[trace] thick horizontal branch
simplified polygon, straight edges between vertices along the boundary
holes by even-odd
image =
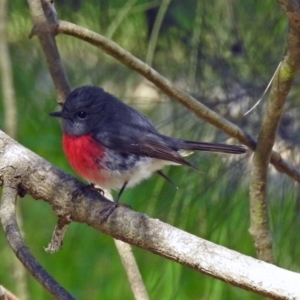
[[[242,130],[237,126],[219,115],[188,94],[174,86],[168,80],[146,64],[118,45],[110,40],[99,34],[66,21],[59,21],[58,33],[61,33],[73,36],[88,42],[93,45],[98,47],[108,54],[114,57],[122,63],[143,76],[153,83],[166,94],[172,98],[175,99],[197,115],[239,141],[253,150],[255,150],[256,144],[256,140]],[[271,162],[278,171],[286,174],[294,179],[295,181],[300,182],[300,170],[287,161],[284,160],[279,153],[273,151],[271,157]]]
[[[100,194],[93,190],[84,189],[85,196],[72,197],[73,191],[83,186],[79,181],[66,174],[16,142],[0,131],[0,178],[3,178],[7,168],[13,168],[20,183],[19,189],[27,192],[37,199],[42,199],[50,204],[57,215],[62,216],[70,216],[73,221],[85,223],[113,237],[142,248],[196,270],[245,289],[277,299],[300,299],[300,292],[298,285],[300,274],[288,271],[227,249],[173,227],[158,220],[150,218],[143,214],[138,213],[124,207],[117,207],[105,221],[102,217],[104,212],[115,206],[113,203],[107,200]]]

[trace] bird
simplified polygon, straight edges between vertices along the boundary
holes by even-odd
[[[245,147],[238,145],[234,145],[189,141],[171,137],[161,134],[154,126],[150,119],[143,114],[97,86],[83,86],[75,89],[67,96],[61,111],[53,112],[49,116],[61,118],[63,135],[62,141],[64,153],[70,165],[79,175],[91,184],[107,190],[119,190],[118,196],[115,202],[119,200],[125,188],[133,187],[143,180],[149,178],[154,172],[171,181],[161,170],[165,165],[183,165],[197,170],[199,169],[184,158],[196,151],[217,152],[231,154],[242,154],[247,151]]]

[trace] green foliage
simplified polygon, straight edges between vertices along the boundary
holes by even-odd
[[[192,55],[196,55],[195,83],[190,90],[202,101],[232,119],[234,117],[226,112],[230,105],[239,105],[241,96],[232,93],[233,86],[240,86],[255,101],[270,78],[283,53],[286,24],[279,7],[272,0],[256,1],[185,1],[173,0],[164,19],[154,57],[154,67],[179,86],[188,90]],[[247,161],[229,160],[219,155],[200,153],[191,157],[191,161],[201,168],[200,172],[185,168],[172,166],[166,169],[166,174],[179,186],[178,190],[161,178],[156,176],[123,194],[122,202],[130,204],[135,209],[216,243],[255,257],[254,247],[249,233],[248,172]],[[36,201],[27,196],[18,202],[23,218],[23,230],[27,244],[40,263],[69,291],[78,299],[132,299],[130,288],[112,239],[82,224],[72,224],[67,232],[63,250],[53,256],[45,253],[43,247],[47,246],[57,219],[48,205],[41,201]],[[75,175],[67,163],[61,148],[61,131],[57,121],[48,117],[48,113],[55,110],[55,92],[37,38],[26,39],[32,25],[26,2],[11,0],[9,18],[9,37],[19,115],[18,139],[22,144],[59,167]],[[134,250],[151,299],[261,299],[256,295],[239,289],[139,249]],[[57,42],[72,86],[91,84],[105,86],[111,92],[127,101],[134,99],[133,91],[140,82],[141,78],[92,46],[67,36],[57,36]],[[281,174],[272,174],[270,187],[270,217],[274,238],[274,246],[277,265],[299,272],[299,240],[296,229],[299,225],[299,196],[290,179]],[[209,125],[193,116],[179,105],[154,99],[154,108],[146,112],[162,130],[176,136],[195,140],[224,141],[227,137]],[[146,56],[152,24],[147,16],[158,11],[160,1],[149,2],[145,1],[135,1],[112,36],[115,41],[142,59]],[[60,19],[65,19],[101,33],[106,34],[124,6],[124,1],[61,1],[56,6]],[[7,246],[4,237],[0,235],[0,254],[2,261],[0,272],[0,283],[13,291],[15,287],[14,276],[11,272],[12,255],[6,250]],[[52,299],[32,278],[28,276],[29,293],[36,299]],[[261,109],[249,120],[234,119],[248,131],[255,134]],[[201,26],[198,30],[199,43],[190,43],[195,29],[197,5],[201,5]],[[0,100],[0,127],[3,125],[3,108]],[[169,118],[161,115],[160,110],[168,112]],[[225,94],[225,100],[219,100],[219,94]],[[144,99],[138,99],[133,105]]]

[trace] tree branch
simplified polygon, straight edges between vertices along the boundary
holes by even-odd
[[[115,244],[120,256],[123,265],[126,272],[129,283],[133,293],[136,300],[146,300],[150,299],[138,267],[136,260],[132,251],[132,246],[127,243],[122,242],[121,240],[115,239],[114,240]]]
[[[254,240],[258,258],[268,262],[273,262],[272,239],[268,223],[267,198],[267,182],[268,168],[281,116],[284,110],[284,106],[286,98],[290,90],[293,81],[299,69],[300,61],[300,47],[299,28],[295,26],[289,26],[286,54],[278,70],[275,75],[272,85],[269,98],[263,120],[262,125],[253,159],[253,163],[251,173],[250,196],[250,209],[251,223],[250,232]],[[293,12],[290,16],[290,22],[295,22],[297,16],[300,21],[300,11],[295,2],[290,2],[289,6],[284,6],[289,1],[277,1],[282,4],[283,9],[287,9]]]
[[[275,75],[263,120],[262,127],[260,132],[256,149],[253,159],[253,164],[251,174],[250,197],[251,225],[250,232],[254,239],[257,252],[260,259],[273,263],[272,242],[271,233],[268,224],[267,199],[266,201],[268,167],[281,116],[284,110],[284,106],[286,98],[290,90],[293,81],[299,69],[300,61],[300,47],[299,30],[295,31],[291,26],[288,33],[287,52],[276,75]]]
[[[75,299],[67,292],[49,275],[35,259],[23,242],[17,222],[16,217],[16,201],[21,181],[18,173],[18,169],[11,166],[5,166],[5,173],[1,174],[3,187],[0,211],[0,215],[2,226],[9,244],[17,257],[28,270],[46,290],[48,290],[56,299],[67,300]]]
[[[56,12],[54,6],[53,1],[49,0],[28,0],[29,5],[31,14],[33,20],[34,26],[29,36],[30,37],[37,35],[39,39],[45,55],[49,71],[53,80],[58,98],[58,103],[63,104],[67,96],[70,92],[70,85],[63,66],[57,47],[54,37],[56,33],[56,29],[58,25],[57,20]]]
[[[19,181],[19,189],[25,190],[36,199],[42,199],[49,203],[58,216],[70,215],[73,221],[85,223],[113,237],[142,248],[191,268],[239,287],[276,299],[285,299],[300,298],[300,291],[298,287],[300,275],[238,253],[204,240],[157,220],[153,219],[124,207],[117,207],[104,223],[103,212],[115,205],[94,190],[84,189],[85,198],[82,194],[72,199],[72,191],[84,186],[79,181],[66,174],[16,142],[0,131],[0,178],[4,178],[7,168],[12,168]]]
[[[70,218],[70,216],[67,216],[67,218],[59,218],[59,219],[52,235],[51,241],[50,242],[47,248],[45,248],[45,251],[52,254],[60,250],[63,244],[63,240],[66,232],[68,228],[71,221]]]
[[[157,72],[125,50],[115,43],[104,37],[99,34],[66,21],[59,21],[58,33],[61,33],[73,36],[88,42],[93,45],[98,47],[108,54],[112,56],[133,70],[136,71],[153,83],[167,95],[175,99],[197,115],[208,122],[249,147],[250,149],[255,150],[256,144],[255,139],[241,130],[238,126],[223,118],[216,113],[188,94],[177,88]],[[287,161],[283,159],[279,153],[272,151],[271,162],[278,171],[286,174],[298,182],[300,182],[300,170]]]

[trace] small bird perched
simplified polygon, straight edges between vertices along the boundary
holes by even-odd
[[[94,86],[84,86],[76,89],[69,94],[60,112],[54,112],[49,115],[62,118],[63,132],[63,149],[70,164],[79,175],[91,183],[109,190],[114,189],[120,189],[117,201],[126,187],[132,187],[155,172],[168,179],[160,170],[167,165],[184,165],[196,169],[193,165],[183,158],[196,150],[200,151],[219,152],[233,154],[243,154],[247,151],[243,146],[189,141],[169,137],[159,133],[154,127],[151,121],[145,116],[102,89]]]

